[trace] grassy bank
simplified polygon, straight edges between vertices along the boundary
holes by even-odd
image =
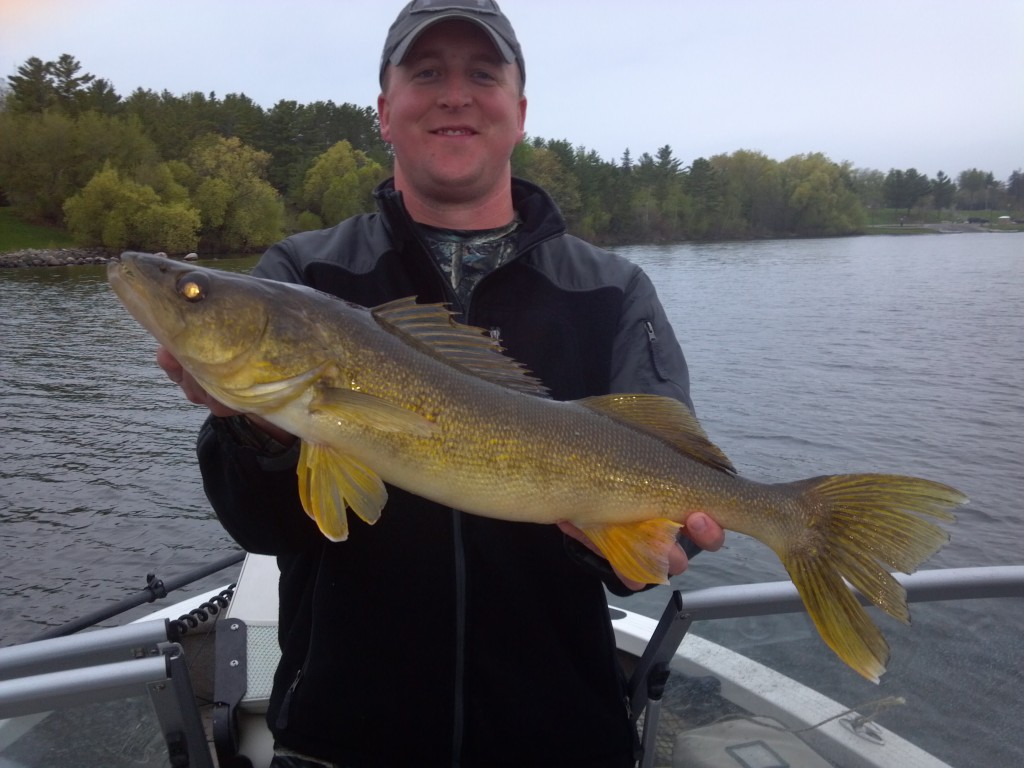
[[[930,234],[934,234],[938,231],[927,227],[910,225],[906,226],[886,225],[869,225],[865,230],[865,234],[904,235]]]
[[[14,210],[9,207],[0,207],[0,253],[26,249],[51,249],[75,247],[78,243],[66,233],[58,229],[26,223],[16,216]]]
[[[1013,228],[1013,219],[1021,219],[1024,215],[1021,211],[997,210],[937,210],[918,208],[913,209],[909,212],[905,209],[879,208],[866,208],[868,226],[890,226],[899,227],[901,220],[906,224],[939,224],[945,222],[962,222],[972,218],[985,218],[993,225]],[[999,219],[1004,216],[1009,217],[1009,221]]]

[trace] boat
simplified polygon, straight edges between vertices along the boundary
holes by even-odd
[[[277,567],[274,558],[246,554],[236,582],[151,611],[133,623],[48,637],[0,649],[0,768],[119,768],[123,766],[194,766],[198,768],[262,768],[270,763],[273,742],[263,720],[277,659]],[[884,699],[864,712],[832,699],[763,664],[689,632],[694,622],[798,612],[804,608],[790,581],[672,592],[660,620],[610,606],[619,652],[630,675],[628,707],[641,735],[640,767],[705,768],[748,766],[811,768],[942,768],[947,763],[874,721]],[[911,602],[1024,597],[1024,565],[930,570],[900,578]]]

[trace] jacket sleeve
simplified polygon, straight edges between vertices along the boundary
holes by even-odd
[[[690,397],[688,368],[681,348],[651,281],[641,269],[636,268],[627,290],[617,335],[613,342],[610,392],[633,392],[663,395],[682,401],[693,411],[694,407]]]
[[[304,512],[298,498],[296,470],[299,448],[298,442],[283,452],[273,455],[252,446],[240,444],[229,428],[226,419],[210,416],[201,428],[197,443],[197,451],[205,492],[222,525],[235,541],[247,551],[260,554],[279,555],[299,551],[318,542],[321,536],[315,524]]]
[[[263,255],[252,271],[252,276],[296,284],[304,283],[301,267],[289,240],[285,240],[270,247]]]

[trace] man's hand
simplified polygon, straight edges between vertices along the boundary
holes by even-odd
[[[161,346],[157,349],[156,358],[157,363],[164,371],[170,380],[178,385],[190,402],[207,407],[214,416],[223,418],[243,414],[255,426],[268,434],[283,445],[289,445],[295,441],[296,437],[253,414],[245,414],[224,405],[211,396],[177,360],[167,349]]]
[[[695,512],[687,518],[685,526],[680,531],[704,550],[717,551],[724,543],[724,530],[705,513]],[[688,559],[682,548],[672,543],[668,552],[669,576],[679,575],[688,568]],[[562,532],[580,542],[596,553],[601,554],[597,548],[578,527],[567,521],[557,523]],[[637,591],[647,586],[646,584],[626,578],[616,571],[619,578],[627,588]]]

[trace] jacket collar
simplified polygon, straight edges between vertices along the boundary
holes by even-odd
[[[565,222],[556,204],[542,188],[525,180],[512,178],[513,205],[522,221],[519,231],[517,253],[522,254],[540,243],[566,233]],[[373,195],[396,250],[403,251],[414,245],[421,245],[415,225],[405,208],[401,193],[394,188],[394,179],[390,178],[377,186]]]

